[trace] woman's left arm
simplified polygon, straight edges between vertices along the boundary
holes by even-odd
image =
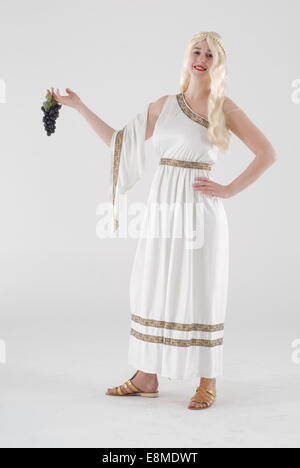
[[[253,160],[243,172],[228,185],[222,185],[206,178],[196,178],[197,182],[194,186],[203,193],[209,194],[215,196],[225,198],[229,198],[235,195],[247,187],[260,177],[277,159],[277,155],[275,149],[266,137],[253,123],[242,109],[238,106],[227,96],[223,106],[227,128],[232,132],[253,152],[255,156]]]
[[[231,131],[253,152],[255,156],[253,160],[243,172],[228,185],[229,196],[235,195],[247,187],[261,176],[277,159],[277,154],[273,146],[263,133],[255,125],[241,108],[236,105],[231,99],[227,97],[223,107],[225,115],[227,128]]]

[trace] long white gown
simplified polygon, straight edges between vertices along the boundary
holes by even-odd
[[[222,374],[223,360],[223,336],[227,302],[228,274],[228,227],[226,213],[221,199],[194,190],[195,177],[207,177],[213,180],[213,168],[218,156],[218,149],[210,143],[207,137],[208,121],[192,111],[181,94],[168,95],[156,124],[153,136],[153,144],[160,157],[180,161],[210,163],[212,170],[159,164],[155,172],[148,197],[146,210],[133,264],[130,281],[131,328],[129,338],[128,363],[136,369],[176,379],[188,379],[194,377],[214,378]],[[140,170],[134,181],[142,175],[145,154],[140,152]],[[177,209],[166,211],[153,210],[153,206],[173,206]],[[163,222],[166,218],[169,230],[163,231]],[[145,129],[145,112],[143,118],[143,129]]]

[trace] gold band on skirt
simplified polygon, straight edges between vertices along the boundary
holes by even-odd
[[[165,158],[161,158],[160,160],[160,164],[165,165],[170,165],[179,167],[190,168],[194,168],[207,170],[211,170],[211,163],[192,161],[188,161],[180,160]]]

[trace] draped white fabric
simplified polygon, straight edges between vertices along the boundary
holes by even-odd
[[[147,202],[145,216],[132,267],[129,291],[131,318],[128,353],[128,363],[137,369],[171,378],[186,379],[193,377],[203,377],[212,378],[222,374],[223,344],[223,333],[227,302],[228,260],[228,233],[227,218],[221,198],[203,194],[192,187],[196,177],[209,177],[214,181],[211,170],[182,167],[177,162],[203,162],[213,167],[217,159],[218,150],[209,143],[207,135],[207,121],[190,110],[180,94],[168,96],[156,124],[152,139],[157,157],[172,159],[173,165],[158,165],[153,178]],[[128,190],[141,176],[145,168],[145,156],[144,139],[147,120],[147,109],[128,124],[124,129],[124,133],[115,132],[111,147],[114,161],[115,178],[111,177],[112,196],[115,183],[115,215],[117,216],[118,195]],[[177,205],[179,209],[172,212],[169,218],[170,237],[162,237],[160,229],[154,237],[151,233],[157,229],[160,218],[151,214],[153,205]],[[192,225],[196,214],[198,219],[197,230],[201,242],[189,249],[185,236],[176,236],[183,224]],[[192,216],[189,210],[190,205],[193,209]]]
[[[114,232],[118,229],[119,223],[119,195],[124,194],[140,179],[145,168],[145,137],[149,104],[145,109],[128,122],[121,130],[117,130],[113,133],[110,145],[110,199],[113,205],[112,215],[112,231]]]

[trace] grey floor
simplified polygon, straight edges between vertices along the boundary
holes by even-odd
[[[155,399],[110,397],[104,394],[107,387],[122,383],[130,377],[134,370],[127,365],[127,335],[118,330],[112,337],[104,332],[98,315],[87,317],[73,316],[18,319],[17,326],[14,319],[6,320],[1,332],[6,339],[7,363],[0,365],[1,391],[0,410],[1,416],[0,435],[1,447],[191,447],[299,447],[300,393],[299,382],[300,366],[291,362],[291,344],[296,331],[284,332],[249,331],[242,337],[229,325],[225,340],[224,376],[219,379],[217,403],[208,411],[191,411],[186,408],[198,382],[195,378],[188,381],[177,381],[160,378],[160,397]]]

